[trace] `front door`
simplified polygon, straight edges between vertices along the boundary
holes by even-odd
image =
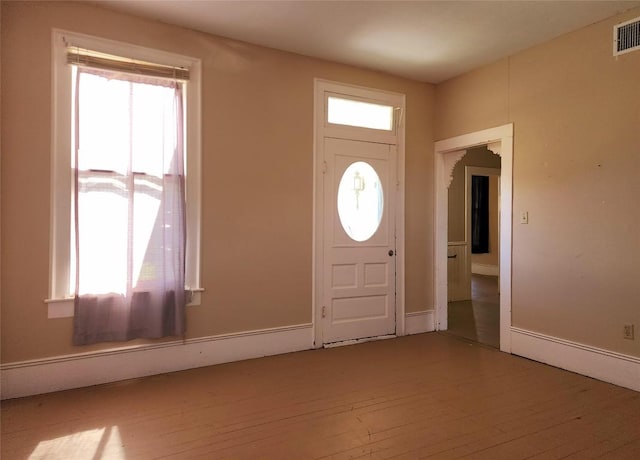
[[[322,306],[323,342],[327,343],[393,334],[396,332],[396,268],[395,221],[396,161],[396,145],[324,137],[323,149],[325,165],[324,184],[323,302]]]

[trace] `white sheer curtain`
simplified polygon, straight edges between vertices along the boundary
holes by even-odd
[[[185,330],[184,305],[185,210],[182,93],[181,83],[173,81],[78,67],[75,82],[75,197],[74,201],[75,241],[75,308],[73,343],[77,345],[101,342],[183,335]]]

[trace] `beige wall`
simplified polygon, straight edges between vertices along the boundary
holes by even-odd
[[[436,139],[442,139],[512,122],[514,126],[512,321],[515,326],[634,356],[640,356],[640,340],[630,341],[622,338],[623,323],[640,324],[640,285],[638,281],[640,250],[640,51],[612,58],[611,41],[613,25],[640,15],[640,10],[636,9],[533,48],[440,85],[436,89]],[[529,211],[529,225],[518,224],[520,211]]]
[[[202,58],[203,65],[203,123],[202,284],[206,289],[201,306],[188,308],[187,324],[188,338],[311,322],[312,244],[313,77],[406,93],[406,312],[425,310],[433,306],[432,276],[433,174],[432,168],[434,87],[427,84],[263,48],[120,14],[81,3],[2,2],[2,231],[2,363],[89,351],[97,347],[71,347],[71,319],[48,320],[44,300],[48,295],[51,131],[51,29],[55,27]]]

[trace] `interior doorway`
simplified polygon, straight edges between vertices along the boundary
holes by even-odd
[[[499,226],[500,220],[500,188],[501,160],[499,156],[490,151],[484,146],[468,149],[466,153],[454,167],[448,190],[448,246],[447,250],[448,294],[448,333],[497,348],[500,346],[499,260],[500,250]]]
[[[448,187],[452,180],[453,169],[470,148],[486,145],[488,150],[500,156],[501,160],[500,193],[500,223],[499,246],[500,250],[499,261],[499,308],[500,350],[511,353],[511,282],[512,202],[513,124],[497,127],[435,142],[435,153],[436,198],[435,207],[435,284],[436,330],[448,330]]]

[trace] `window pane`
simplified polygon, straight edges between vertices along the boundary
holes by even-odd
[[[328,97],[328,123],[382,130],[391,131],[393,122],[393,107],[389,106],[333,97]]]
[[[144,172],[160,178],[171,170],[177,143],[177,134],[175,106],[175,92],[173,88],[137,83],[132,83],[133,89],[131,121],[133,129],[132,134],[132,170],[138,172]]]
[[[129,83],[119,80],[108,80],[103,77],[85,73],[80,73],[80,93],[78,101],[80,118],[79,123],[79,148],[78,169],[87,171],[91,169],[124,173],[128,170],[129,138],[130,127],[129,120],[129,105],[130,87]]]
[[[131,223],[132,243],[132,272],[131,277],[132,287],[138,289],[144,289],[144,284],[161,278],[164,264],[163,227],[170,225],[171,219],[165,219],[162,214],[163,184],[162,179],[149,175],[134,175],[134,191],[132,201],[134,219]],[[166,244],[170,244],[169,238]]]
[[[129,211],[128,204],[127,180],[125,176],[110,172],[85,172],[79,171],[79,185],[78,216],[80,257],[79,266],[83,267],[79,273],[80,294],[125,293],[127,284],[128,215]]]
[[[355,162],[346,169],[341,179],[338,189],[337,203],[340,222],[348,236],[358,242],[366,241],[374,235],[378,228],[382,219],[384,202],[383,189],[379,177],[373,167],[365,162]]]

